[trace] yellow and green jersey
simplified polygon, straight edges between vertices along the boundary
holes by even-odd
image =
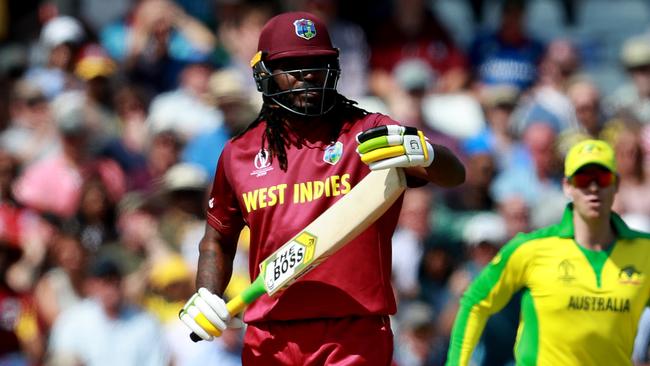
[[[569,204],[560,223],[526,234],[520,234],[506,244],[466,291],[460,302],[460,308],[452,332],[447,365],[466,365],[489,316],[504,307],[514,293],[522,291],[521,317],[514,351],[517,365],[632,365],[631,356],[639,318],[650,297],[650,234],[630,230],[617,214],[612,214],[612,222],[618,240],[605,251],[591,251],[580,246],[574,241],[573,210]]]

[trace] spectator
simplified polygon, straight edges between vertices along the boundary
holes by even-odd
[[[120,165],[126,176],[127,190],[134,190],[143,189],[147,177],[142,177],[147,168],[147,150],[150,137],[145,121],[147,116],[148,101],[141,88],[132,84],[126,84],[118,89],[114,98],[114,103],[118,120],[119,134],[108,139],[99,149],[99,155],[113,160]]]
[[[466,150],[470,151],[480,149],[486,149],[493,157],[497,171],[503,171],[513,164],[515,159],[515,151],[520,148],[520,144],[513,132],[511,123],[513,111],[517,104],[521,93],[515,87],[504,85],[495,85],[497,86],[484,85],[479,89],[478,96],[484,112],[486,121],[484,129],[477,135],[466,139],[463,143]]]
[[[23,251],[20,243],[3,238],[0,242],[0,313],[2,317],[0,324],[0,364],[25,366],[39,363],[43,354],[44,340],[38,328],[37,319],[32,297],[30,293],[21,293],[12,288],[8,281],[8,273],[11,268],[20,258]]]
[[[82,25],[76,18],[69,16],[56,16],[46,22],[42,27],[39,43],[46,55],[45,65],[33,65],[27,72],[25,76],[28,81],[32,82],[40,88],[48,99],[52,99],[63,91],[77,88],[79,84],[73,74],[74,64],[78,50],[86,39],[86,35]]]
[[[87,44],[80,50],[74,69],[75,74],[83,83],[78,89],[67,91],[60,94],[51,102],[57,119],[72,113],[81,115],[84,124],[88,130],[90,140],[94,146],[101,146],[104,141],[117,134],[118,126],[113,104],[113,88],[112,81],[116,75],[117,67],[115,63],[98,44]]]
[[[198,244],[204,232],[205,217],[204,212],[204,205],[208,180],[207,175],[197,166],[186,163],[178,163],[171,167],[165,174],[162,179],[158,194],[162,209],[158,216],[160,221],[160,234],[165,243],[170,246],[170,251],[181,253],[193,269],[198,260],[199,251]]]
[[[21,79],[14,84],[9,97],[9,114],[10,120],[8,128],[0,134],[0,143],[2,147],[16,157],[20,164],[30,164],[35,161],[43,158],[59,150],[60,146],[52,111],[44,94],[33,82]]]
[[[182,154],[182,161],[195,164],[201,167],[209,178],[213,179],[220,154],[225,144],[230,138],[239,134],[255,119],[258,109],[253,96],[248,94],[238,73],[231,69],[225,69],[214,72],[209,79],[210,97],[223,116],[223,124],[209,131],[200,133],[188,142],[184,147]],[[256,100],[260,97],[255,95]]]
[[[399,118],[406,125],[420,129],[431,142],[446,146],[459,157],[462,153],[459,140],[454,136],[439,129],[437,125],[442,122],[431,119],[431,114],[427,113],[426,109],[432,93],[438,82],[435,72],[425,60],[415,58],[403,61],[394,68],[391,76],[398,88],[387,102],[388,112],[394,118]],[[432,113],[439,117],[442,113],[439,109]]]
[[[531,227],[530,214],[530,209],[526,202],[522,197],[515,195],[511,195],[498,202],[498,211],[505,221],[505,226],[508,240],[512,238],[519,233],[530,231]]]
[[[557,134],[551,125],[545,122],[536,122],[529,125],[523,135],[523,145],[528,161],[523,160],[512,168],[502,172],[496,177],[490,189],[493,198],[497,201],[501,201],[512,195],[517,195],[523,197],[531,208],[531,219],[534,227],[539,227],[557,218],[558,208],[564,206],[567,200],[562,191],[561,186],[560,158],[556,149]]]
[[[69,230],[79,233],[81,244],[87,251],[96,252],[103,245],[117,240],[117,234],[115,229],[116,215],[116,203],[111,196],[106,185],[99,175],[89,176],[81,188],[81,194],[79,203],[79,207],[74,217],[65,223]]]
[[[150,268],[163,259],[167,258],[173,253],[168,245],[160,235],[159,215],[161,210],[159,202],[154,195],[137,192],[129,192],[118,204],[116,229],[119,235],[119,241],[105,245],[101,248],[101,252],[116,260],[120,263],[125,275],[123,283],[125,299],[134,303],[143,303],[147,288]]]
[[[581,130],[588,136],[593,138],[598,136],[604,126],[604,122],[605,116],[601,108],[601,96],[598,88],[590,79],[578,79],[569,84],[567,91],[567,95],[573,106],[576,114],[577,121]]]
[[[462,234],[465,225],[470,218],[482,211],[492,211],[496,206],[490,190],[496,175],[496,167],[494,159],[490,152],[483,147],[472,147],[465,150],[467,156],[465,160],[466,172],[466,180],[464,184],[454,189],[446,191],[436,200],[436,205],[432,208],[434,224],[434,231],[439,235],[447,236],[459,241],[462,240]]]
[[[131,82],[138,83],[149,91],[156,94],[176,88],[179,73],[187,63],[206,59],[216,44],[216,39],[211,31],[194,18],[187,14],[171,0],[144,0],[139,2],[127,17],[104,27],[100,32],[101,43],[112,58],[117,60],[125,69],[126,74]]]
[[[614,92],[608,99],[608,104],[612,114],[625,110],[631,113],[635,118],[645,124],[650,123],[650,36],[646,35],[632,37],[626,40],[623,45],[620,54],[621,63],[630,79],[630,80]]]
[[[446,307],[448,302],[452,299],[448,281],[455,268],[458,257],[459,259],[461,245],[460,241],[434,233],[425,240],[422,259],[418,268],[418,281],[420,290],[418,299],[423,301],[430,305],[435,312],[440,313]]]
[[[37,282],[35,288],[35,299],[39,316],[47,333],[49,332],[56,319],[62,312],[80,302],[83,296],[83,284],[87,266],[88,252],[82,245],[77,235],[61,231],[53,236],[49,244],[47,256],[44,262],[44,273]]]
[[[556,39],[549,44],[539,65],[539,78],[532,88],[515,113],[514,130],[519,137],[529,124],[538,121],[543,120],[550,124],[555,130],[557,134],[569,129],[574,129],[578,128],[573,109],[566,93],[573,76],[578,72],[581,62],[576,46],[572,41],[565,39]]]
[[[446,345],[437,334],[435,313],[428,304],[421,302],[415,302],[407,305],[399,313],[396,347],[394,361],[397,366],[415,366],[440,365],[444,362]]]
[[[107,159],[97,159],[92,156],[89,150],[88,131],[79,115],[69,115],[60,120],[60,131],[62,135],[63,145],[62,151],[47,158],[34,163],[26,168],[16,182],[15,193],[18,201],[29,207],[45,213],[51,213],[63,218],[70,218],[76,213],[81,198],[80,191],[84,181],[90,175],[97,173],[106,185],[110,197],[115,203],[119,200],[125,189],[125,182],[123,173],[115,162]],[[54,181],[51,177],[58,177]],[[56,196],[50,193],[57,192]]]
[[[489,263],[500,248],[509,238],[506,229],[506,223],[503,217],[496,213],[492,212],[485,212],[477,215],[470,219],[465,227],[463,234],[463,241],[466,245],[469,253],[469,262],[463,267],[474,277],[484,267]]]
[[[436,84],[435,73],[431,67],[426,61],[418,59],[413,59],[402,62],[392,70],[391,77],[394,81],[395,85],[398,89],[388,101],[387,105],[391,115],[402,120],[407,124],[419,128],[424,128],[429,129],[425,121],[422,104],[424,99],[428,93],[431,93]]]
[[[601,106],[601,97],[599,89],[592,81],[587,78],[578,78],[570,82],[567,88],[567,95],[574,110],[577,124],[575,128],[568,129],[562,133],[559,138],[559,152],[564,155],[569,147],[582,139],[591,138],[599,138],[607,119]]]
[[[145,153],[145,159],[144,166],[134,170],[129,178],[132,190],[140,191],[149,194],[154,193],[156,187],[156,183],[160,180],[170,167],[180,161],[180,155],[184,144],[176,133],[170,130],[166,130],[154,134],[148,138]]]
[[[613,209],[620,214],[640,214],[650,216],[650,181],[648,178],[648,171],[645,170],[645,156],[643,153],[643,148],[641,130],[642,126],[638,124],[632,123],[619,122],[616,126],[610,126],[609,130],[616,130],[611,132],[612,144],[614,148],[619,177],[620,181],[618,193],[614,200]]]
[[[544,51],[544,46],[542,42],[528,35],[525,26],[526,0],[506,0],[501,3],[501,17],[498,29],[493,32],[479,32],[477,37],[472,42],[469,53],[470,61],[480,83],[491,85],[507,85],[515,87],[522,91],[527,90],[537,80],[537,68]]]
[[[250,76],[250,61],[257,51],[258,41],[262,28],[269,18],[275,14],[272,3],[268,2],[252,2],[237,4],[230,4],[221,1],[219,10],[220,20],[217,32],[222,46],[225,60],[221,62],[223,68],[238,74],[247,93],[257,93],[257,88],[253,80]]]
[[[399,91],[391,74],[399,63],[413,59],[421,59],[428,63],[436,74],[438,90],[443,91],[456,91],[463,88],[467,80],[466,62],[464,56],[442,24],[427,6],[424,0],[410,0],[408,1],[392,1],[393,7],[393,17],[376,23],[381,25],[370,31],[369,41],[371,49],[371,56],[370,63],[371,71],[369,83],[371,92],[389,102],[392,98],[396,97],[395,92]]]
[[[183,306],[186,298],[192,294],[193,290],[192,286],[194,273],[184,258],[176,254],[170,254],[161,257],[153,261],[148,275],[148,286],[146,295],[144,299],[145,309],[156,316],[163,325],[178,321],[178,308]]]
[[[47,241],[51,233],[49,225],[33,210],[24,206],[17,201],[12,190],[20,168],[18,160],[4,150],[0,150],[0,238],[16,243],[22,250],[23,256],[12,266],[11,275],[8,280],[12,288],[16,291],[28,291],[32,288],[42,261],[45,256]]]
[[[121,289],[123,273],[116,261],[100,255],[91,262],[84,285],[87,296],[83,301],[67,309],[56,320],[52,330],[49,346],[49,361],[59,364],[108,365],[146,365],[157,366],[169,364],[169,358],[167,347],[160,335],[160,325],[153,316],[124,301],[124,294]]]
[[[208,132],[220,126],[223,118],[220,112],[212,105],[208,104],[209,80],[213,68],[207,63],[193,63],[182,69],[180,76],[180,85],[175,90],[160,94],[152,100],[147,120],[147,124],[152,134],[167,130],[173,130],[184,143],[201,133]]]
[[[392,259],[393,277],[393,283],[398,297],[403,301],[415,299],[420,291],[418,284],[418,267],[421,261],[424,250],[424,241],[431,233],[429,221],[429,214],[433,196],[431,191],[427,186],[415,189],[410,189],[405,194],[397,226],[392,239],[393,255]]]

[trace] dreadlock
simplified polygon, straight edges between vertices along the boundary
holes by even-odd
[[[261,143],[261,151],[264,151],[268,144],[269,158],[271,162],[274,157],[277,157],[280,167],[283,171],[287,170],[288,163],[286,153],[287,138],[285,132],[286,126],[284,122],[288,112],[274,104],[264,97],[264,103],[256,119],[243,131],[233,138],[238,139],[248,131],[260,124],[262,121],[266,121],[266,126]],[[337,94],[334,108],[326,116],[331,119],[336,124],[332,130],[330,138],[334,140],[339,136],[344,121],[363,116],[369,114],[369,112],[356,106],[357,102],[349,99],[340,94]]]

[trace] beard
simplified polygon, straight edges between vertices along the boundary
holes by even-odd
[[[321,86],[305,86],[297,90],[288,92],[275,98],[275,101],[283,107],[297,114],[314,116],[325,114],[333,108],[336,100],[336,90],[325,89]]]

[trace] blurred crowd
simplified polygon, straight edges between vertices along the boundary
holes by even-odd
[[[449,147],[464,160],[468,180],[456,190],[440,190],[430,187],[408,190],[393,244],[394,288],[400,307],[393,319],[396,366],[443,365],[459,297],[473,278],[514,234],[558,222],[567,202],[561,188],[563,154],[572,143],[587,137],[605,139],[615,147],[621,186],[614,207],[632,228],[650,232],[650,33],[627,36],[608,67],[621,70],[625,79],[605,91],[585,69],[590,57],[571,36],[544,40],[526,29],[526,0],[468,1],[497,10],[499,20],[489,27],[477,27],[471,42],[461,44],[435,11],[434,0],[377,1],[372,23],[348,8],[354,6],[338,0],[255,1],[233,0],[0,1],[0,365],[238,365],[243,329],[230,329],[215,342],[192,343],[176,314],[193,291],[199,242],[205,225],[204,205],[222,146],[257,116],[261,103],[249,65],[264,21],[283,10],[307,10],[327,22],[334,45],[340,49],[342,73],[339,91],[367,110],[385,113],[397,120],[425,131],[432,141]],[[490,320],[473,361],[477,365],[509,365],[519,316],[516,300]],[[248,232],[242,231],[234,273],[226,297],[237,293],[249,283],[247,259]],[[569,20],[579,17],[579,10],[567,5]]]

